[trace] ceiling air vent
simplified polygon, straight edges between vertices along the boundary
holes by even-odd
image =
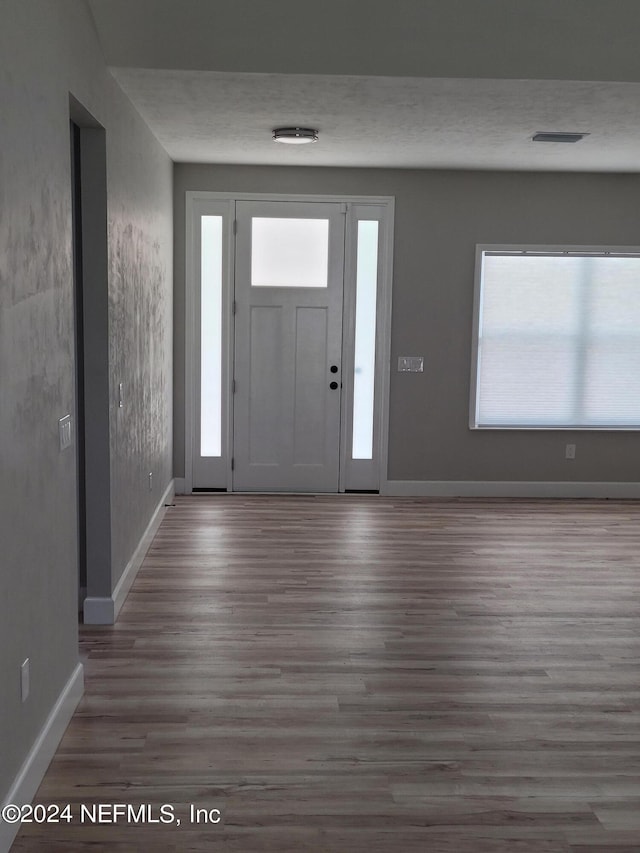
[[[537,132],[532,136],[532,141],[537,142],[571,143],[575,143],[580,141],[589,134],[588,133],[570,132]]]

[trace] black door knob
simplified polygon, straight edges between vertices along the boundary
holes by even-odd
[[[331,390],[334,390],[338,388],[338,384],[336,381],[332,381],[329,386]]]
[[[334,374],[338,372],[338,366],[336,365],[332,365],[330,368],[330,372]]]

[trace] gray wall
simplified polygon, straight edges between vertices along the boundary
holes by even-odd
[[[476,243],[607,244],[640,245],[639,219],[640,177],[627,175],[315,169],[205,166],[177,164],[174,171],[175,249],[175,315],[174,474],[184,476],[184,197],[187,190],[270,193],[335,193],[396,196],[394,276],[391,363],[400,355],[425,355],[425,374],[391,374],[389,480],[532,481],[638,481],[640,476],[638,433],[506,432],[470,431],[468,425],[475,248]],[[566,462],[563,449],[568,441],[577,443],[577,460]]]
[[[108,214],[111,399],[112,403],[111,452],[112,584],[117,583],[167,485],[172,478],[172,413],[173,281],[172,163],[126,100],[127,111],[107,130],[108,150]],[[117,408],[119,382],[124,384],[125,406]],[[149,490],[148,472],[153,472],[153,491]]]
[[[628,81],[640,79],[640,66],[637,59],[638,0],[534,0],[364,0],[322,0],[321,4],[294,0],[215,0],[215,22],[212,26],[210,0],[89,0],[99,26],[110,65],[125,67],[203,69],[268,73],[339,74],[430,77],[596,80]]]
[[[119,413],[113,400],[110,408],[113,548],[112,577],[116,582],[170,479],[171,413],[172,212],[171,163],[106,70],[86,6],[78,0],[2,0],[0,36],[0,109],[2,129],[0,167],[0,569],[0,797],[4,796],[77,662],[76,449],[59,452],[57,419],[74,411],[73,297],[71,251],[69,96],[70,91],[106,129],[107,143],[111,386],[126,382],[131,406]],[[31,696],[21,705],[19,667],[26,656],[31,658]],[[156,472],[156,491],[149,494],[147,471]]]

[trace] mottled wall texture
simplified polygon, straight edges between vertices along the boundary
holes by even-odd
[[[639,452],[640,438],[638,432],[596,432],[469,430],[469,415],[475,251],[477,243],[507,243],[639,246],[638,225],[639,175],[615,174],[543,173],[219,166],[176,164],[175,169],[175,453],[174,476],[181,477],[184,469],[184,215],[186,190],[250,193],[337,194],[394,196],[396,201],[391,356],[392,367],[400,355],[422,355],[425,359],[424,374],[401,374],[391,370],[389,425],[389,479],[395,481],[471,481],[636,483],[640,479]],[[577,442],[577,458],[568,464],[564,457],[565,442]]]
[[[2,137],[0,152],[0,614],[0,800],[5,795],[77,663],[77,529],[75,448],[59,451],[58,419],[75,411],[69,99],[70,92],[107,131],[109,337],[112,555],[112,590],[131,557],[171,476],[172,312],[172,164],[114,82],[103,63],[90,16],[82,0],[0,0],[0,109]],[[21,704],[19,666],[27,656],[31,661],[31,695]],[[124,381],[130,406],[117,409],[117,383]],[[148,490],[148,472],[154,470],[154,492]]]

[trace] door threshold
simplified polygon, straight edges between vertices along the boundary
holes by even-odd
[[[346,490],[342,492],[309,492],[278,490],[279,491],[256,490],[230,490],[223,488],[193,488],[191,493],[196,495],[217,494],[221,494],[243,496],[285,496],[303,498],[329,497],[332,496],[339,497],[343,495],[380,495],[379,490]]]

